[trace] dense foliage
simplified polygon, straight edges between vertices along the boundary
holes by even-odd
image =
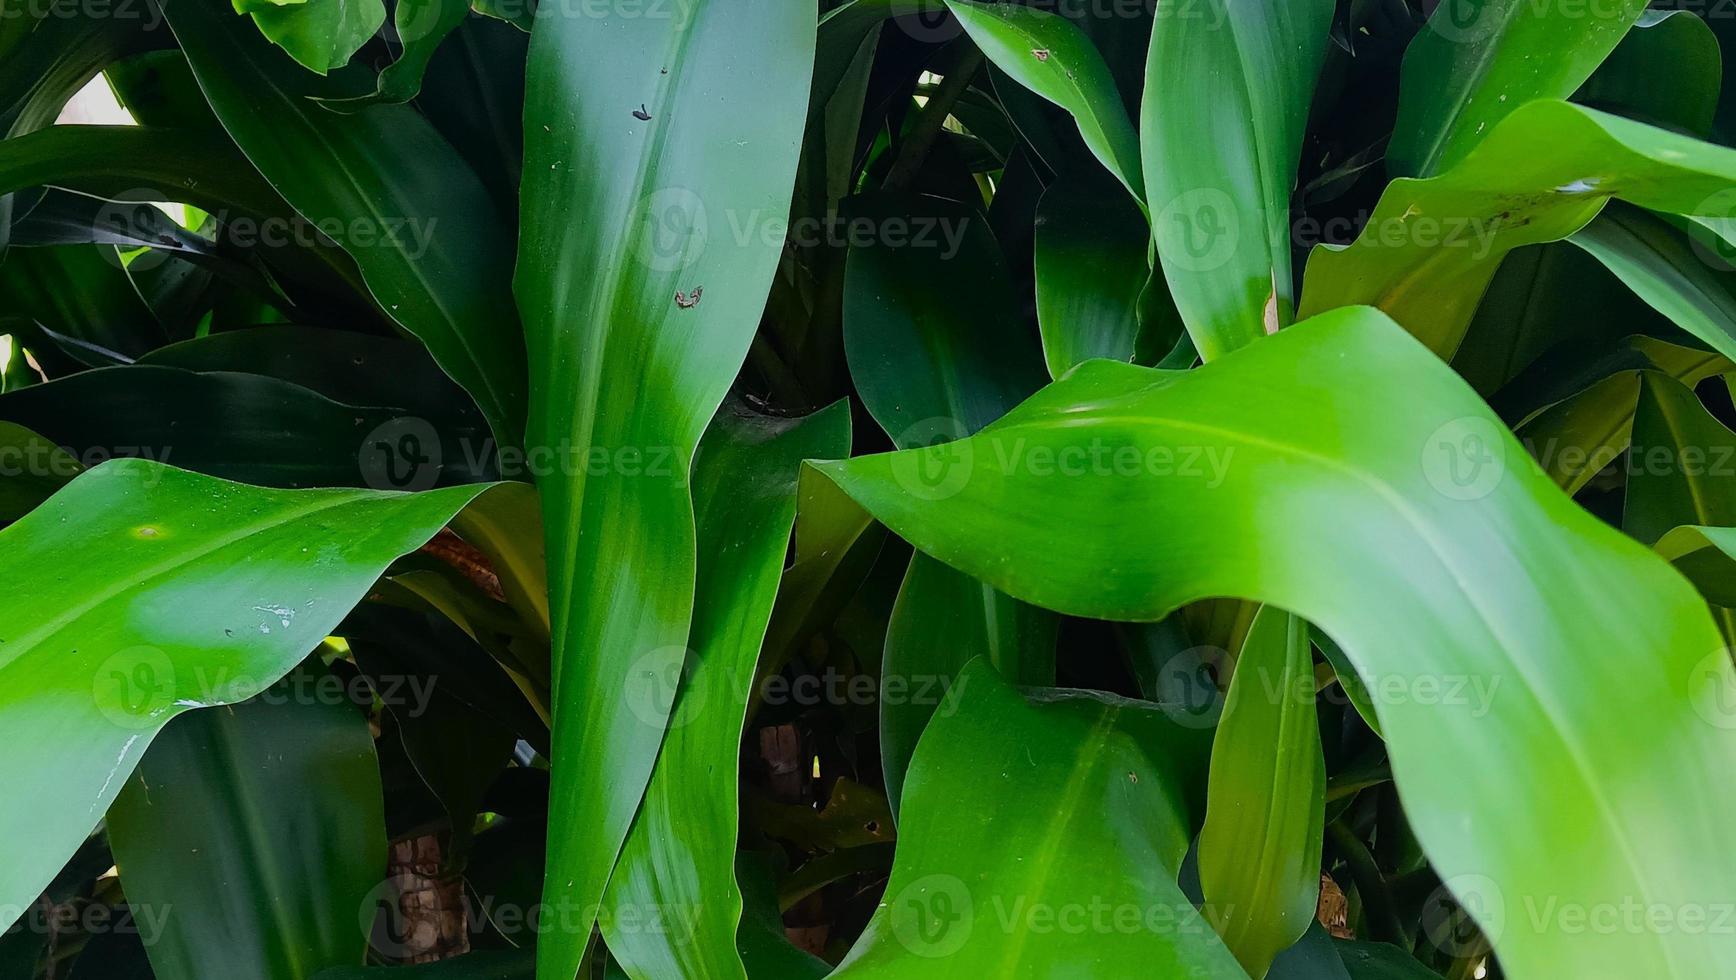
[[[1736,97],[1723,91],[1736,14],[1722,5],[1596,0],[621,0],[0,0],[0,980],[983,977],[1334,980],[1736,976],[1736,669],[1736,363]],[[75,124],[107,97],[120,124]]]

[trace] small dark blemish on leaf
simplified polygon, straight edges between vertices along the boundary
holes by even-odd
[[[691,309],[699,305],[703,294],[703,286],[696,286],[690,297],[680,290],[676,291],[674,300],[677,306],[682,309]]]
[[[649,121],[653,118],[648,112],[643,102],[639,108],[631,113],[637,119],[644,121]]]

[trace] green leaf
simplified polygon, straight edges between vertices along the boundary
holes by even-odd
[[[986,218],[975,208],[927,197],[877,195],[851,200],[848,216],[888,229],[903,223],[913,230],[910,242],[889,240],[851,247],[844,285],[844,342],[851,374],[869,412],[901,448],[969,435],[998,418],[1045,383],[1039,342],[1017,310],[1011,279]],[[918,239],[919,228],[931,231]]]
[[[160,21],[154,11],[144,7],[96,11],[61,3],[14,4],[0,13],[10,24],[32,24],[27,43],[18,51],[0,59],[0,127],[10,139],[53,126],[68,100],[109,64],[126,56],[160,45]]]
[[[175,49],[153,52],[126,59],[108,67],[103,73],[117,100],[139,125],[147,127],[203,131],[213,133],[221,132],[222,128],[199,88],[184,53]]]
[[[631,977],[681,976],[747,980],[735,937],[742,924],[742,901],[735,877],[735,851],[738,834],[738,762],[752,685],[795,518],[797,481],[803,459],[847,455],[850,447],[849,411],[843,402],[803,420],[776,420],[726,404],[700,445],[693,475],[700,558],[689,660],[672,659],[665,674],[633,682],[680,687],[671,699],[659,692],[646,723],[667,733],[643,801],[609,883],[602,928],[611,953]],[[625,915],[648,908],[669,910],[661,929],[637,929]]]
[[[326,92],[315,77],[294,66],[239,20],[204,0],[170,0],[164,10],[214,111],[251,161],[297,210],[349,251],[380,308],[428,347],[435,359],[481,406],[503,447],[519,445],[525,413],[525,371],[522,344],[509,293],[512,247],[507,228],[478,178],[423,118],[408,107],[380,106],[347,117],[322,110],[309,97]]]
[[[921,18],[915,21],[921,28],[920,40],[941,40],[955,33],[946,22],[947,0],[849,0],[823,15],[818,25],[816,61],[812,89],[814,102],[820,105],[830,101],[845,79],[858,52],[871,36],[876,36],[886,20],[897,17]]]
[[[276,0],[234,0],[235,12],[250,14],[260,33],[307,69],[322,75],[345,65],[380,29],[385,19],[385,8],[381,0],[297,0],[281,3]]]
[[[619,692],[687,649],[694,594],[696,532],[687,470],[699,439],[744,360],[764,306],[782,245],[779,229],[788,213],[813,65],[814,9],[788,4],[740,6],[710,0],[685,7],[681,18],[648,18],[625,10],[600,18],[540,19],[532,38],[525,114],[527,139],[517,293],[533,364],[532,450],[579,463],[555,466],[539,480],[547,529],[555,642],[555,747],[546,902],[584,910],[597,906],[650,774],[662,733],[631,710]],[[565,976],[578,969],[591,930],[582,920],[573,930],[544,934],[539,941],[539,972]],[[764,123],[746,133],[730,105],[751,106]]]
[[[1671,530],[1658,540],[1655,547],[1659,554],[1673,563],[1677,569],[1692,581],[1709,602],[1726,610],[1736,607],[1736,527],[1683,526]]]
[[[0,141],[0,192],[12,192],[46,184],[116,201],[184,202],[215,213],[235,208],[256,216],[277,218],[292,214],[285,203],[224,135],[126,126],[65,126]]]
[[[1021,685],[1051,685],[1055,682],[1058,616],[1014,599],[924,554],[915,554],[900,588],[887,630],[880,680],[880,737],[883,776],[894,816],[900,813],[906,774],[922,733],[935,715],[955,709],[961,668],[976,657],[985,657],[1008,680]]]
[[[1304,316],[1346,305],[1376,305],[1442,356],[1450,356],[1459,346],[1479,300],[1505,255],[1516,247],[1566,238],[1589,224],[1612,197],[1671,214],[1729,215],[1732,199],[1727,192],[1736,179],[1736,152],[1635,122],[1559,101],[1538,101],[1514,112],[1458,166],[1434,179],[1397,179],[1388,186],[1359,238],[1348,247],[1319,246],[1309,261],[1302,308]]]
[[[1628,460],[1628,478],[1622,524],[1624,530],[1645,544],[1655,545],[1679,526],[1736,527],[1736,436],[1708,412],[1692,390],[1678,381],[1655,372],[1642,372]]]
[[[1645,10],[1602,66],[1572,96],[1576,102],[1706,138],[1711,131],[1722,83],[1723,67],[1717,37],[1705,20],[1690,10]]]
[[[369,95],[344,99],[323,100],[327,106],[340,111],[352,111],[376,104],[399,104],[411,101],[420,93],[424,76],[435,53],[447,37],[463,23],[470,11],[469,0],[399,0],[393,12],[394,28],[402,49],[396,61],[380,71],[375,92]]]
[[[1209,924],[1175,883],[1176,873],[1193,833],[1196,801],[1187,796],[1203,777],[1209,732],[1175,724],[1158,706],[1081,692],[1037,691],[1029,703],[980,660],[966,667],[957,680],[964,695],[955,712],[938,715],[924,736],[911,766],[893,873],[872,920],[833,977],[1060,976],[1178,976],[1239,980],[1244,976]]]
[[[1042,354],[1016,307],[1010,278],[987,220],[972,208],[929,198],[876,196],[852,200],[849,215],[889,229],[901,223],[939,228],[929,248],[883,243],[851,247],[844,286],[844,342],[852,377],[868,411],[901,449],[968,436],[999,418],[1043,384]],[[914,556],[891,616],[881,674],[882,763],[888,792],[896,814],[904,772],[921,733],[964,663],[985,654],[1007,677],[1021,683],[1053,684],[1056,617],[1022,604],[924,556]]]
[[[1147,191],[1157,252],[1180,315],[1200,354],[1208,361],[1292,322],[1295,304],[1291,255],[1290,201],[1314,88],[1324,60],[1334,5],[1330,0],[1291,0],[1261,4],[1253,11],[1223,0],[1160,7],[1152,32],[1141,124]]]
[[[1295,612],[1336,638],[1373,694],[1408,819],[1435,869],[1490,933],[1508,976],[1627,973],[1698,978],[1732,970],[1736,947],[1682,930],[1622,930],[1592,937],[1552,916],[1526,916],[1526,908],[1601,907],[1637,896],[1677,909],[1706,909],[1733,891],[1729,871],[1703,858],[1715,848],[1728,785],[1715,777],[1736,757],[1736,735],[1705,722],[1695,709],[1736,684],[1701,598],[1652,554],[1583,511],[1554,487],[1467,386],[1383,316],[1361,308],[1320,317],[1198,371],[1177,374],[1091,361],[970,441],[820,466],[826,473],[915,546],[1013,595],[1072,615],[1151,621],[1205,596],[1242,596]],[[1574,863],[1535,843],[1569,832],[1583,844]],[[1656,834],[1654,800],[1670,800],[1672,833]],[[1065,548],[1040,515],[1068,513]],[[1071,472],[1049,472],[1035,464],[1071,456],[1081,461]],[[1479,792],[1466,792],[1466,760],[1479,760]],[[1625,650],[1619,661],[1587,660],[1590,648]],[[921,465],[945,475],[937,484],[916,481]],[[1624,704],[1623,725],[1609,725],[1609,704]]]
[[[1736,525],[1736,434],[1711,415],[1689,387],[1658,373],[1645,372],[1640,377],[1641,384],[1633,427],[1633,442],[1627,458],[1627,486],[1621,527],[1641,542],[1659,546],[1713,603],[1728,595],[1736,566],[1719,546],[1725,540],[1721,531]],[[1726,606],[1712,610],[1727,638],[1736,641],[1736,613]],[[1664,537],[1674,535],[1668,551],[1662,546]]]
[[[192,712],[166,726],[108,811],[107,830],[134,916],[156,913],[163,917],[146,949],[158,980],[192,980],[216,976],[304,979],[325,968],[362,962],[368,937],[358,920],[374,911],[386,856],[383,789],[367,718],[360,708],[330,696],[341,688],[323,667],[295,672],[258,698],[223,710]]]
[[[0,532],[0,548],[11,577],[28,577],[33,587],[0,595],[0,737],[19,749],[0,763],[0,777],[14,794],[0,814],[0,831],[14,845],[0,871],[1,925],[10,925],[93,829],[164,724],[194,708],[238,703],[265,690],[303,659],[363,596],[389,562],[421,545],[485,488],[469,487],[412,495],[347,490],[275,491],[246,487],[140,460],[115,460],[85,473],[23,519]],[[38,765],[39,754],[52,752],[55,766]]]
[[[0,395],[0,418],[28,427],[70,449],[80,460],[99,461],[115,456],[142,457],[223,478],[279,487],[372,486],[381,489],[425,489],[440,483],[470,482],[485,478],[484,467],[470,465],[477,449],[419,419],[406,419],[401,408],[344,405],[293,383],[257,375],[229,372],[199,373],[151,364],[96,369]]]
[[[742,922],[738,936],[738,944],[748,975],[759,980],[821,980],[831,971],[830,965],[793,945],[788,939],[778,905],[771,869],[750,854],[744,852],[737,857],[737,875],[743,900]]]
[[[1508,116],[1536,99],[1565,99],[1583,84],[1620,42],[1645,9],[1647,0],[1627,0],[1578,6],[1522,0],[1459,0],[1439,5],[1427,25],[1407,49],[1402,70],[1399,115],[1387,154],[1389,172],[1409,177],[1429,177],[1455,167]],[[1557,147],[1552,140],[1542,138],[1530,145]]]
[[[1476,311],[1464,340],[1451,359],[1452,366],[1510,420],[1499,399],[1535,399],[1534,383],[1522,380],[1553,353],[1580,350],[1588,355],[1603,351],[1636,333],[1660,335],[1677,331],[1586,251],[1564,241],[1517,248],[1504,259]]]
[[[29,317],[51,333],[66,353],[84,363],[98,365],[125,363],[167,342],[168,336],[125,271],[118,251],[111,245],[63,245],[11,249],[0,267],[0,294],[5,296],[9,313]]]
[[[1329,934],[1316,920],[1310,923],[1303,937],[1277,957],[1266,975],[1269,980],[1351,980]]]
[[[947,0],[947,5],[978,47],[1007,77],[1069,112],[1078,124],[1081,135],[1092,152],[1142,205],[1146,186],[1141,169],[1139,140],[1107,64],[1088,36],[1068,19],[1036,8],[1007,3],[977,3],[970,0]]]
[[[1736,279],[1720,261],[1717,254],[1696,243],[1670,223],[1639,208],[1613,201],[1595,220],[1568,239],[1594,257],[1653,308],[1727,357],[1736,357],[1736,295],[1731,288]]]
[[[1214,741],[1206,817],[1199,841],[1199,876],[1207,907],[1219,910],[1218,932],[1251,978],[1264,977],[1276,956],[1297,941],[1313,922],[1319,894],[1324,822],[1325,767],[1315,709],[1314,671],[1307,623],[1268,605],[1258,613],[1239,656]]]
[[[83,469],[77,460],[52,441],[14,423],[0,421],[0,524],[15,521],[46,500]]]
[[[1132,206],[1081,180],[1061,180],[1049,187],[1039,204],[1035,228],[1035,282],[1037,310],[1044,355],[1050,375],[1057,378],[1075,365],[1094,357],[1132,362],[1139,334],[1139,302],[1151,273],[1148,262],[1150,230]]]

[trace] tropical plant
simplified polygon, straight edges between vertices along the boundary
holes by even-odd
[[[0,0],[0,927],[0,980],[1067,977],[1319,980],[1736,976],[1736,668],[1736,99],[1723,92],[1736,19],[1718,5],[1608,0],[211,0]]]

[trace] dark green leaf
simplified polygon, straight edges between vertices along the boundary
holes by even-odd
[[[320,668],[297,671],[254,700],[220,710],[195,712],[176,719],[158,736],[108,812],[107,828],[133,914],[161,913],[161,932],[152,936],[148,952],[158,980],[197,980],[217,976],[304,979],[327,967],[360,963],[368,942],[361,920],[370,918],[383,879],[386,845],[380,772],[365,714],[344,700],[342,680]]]

